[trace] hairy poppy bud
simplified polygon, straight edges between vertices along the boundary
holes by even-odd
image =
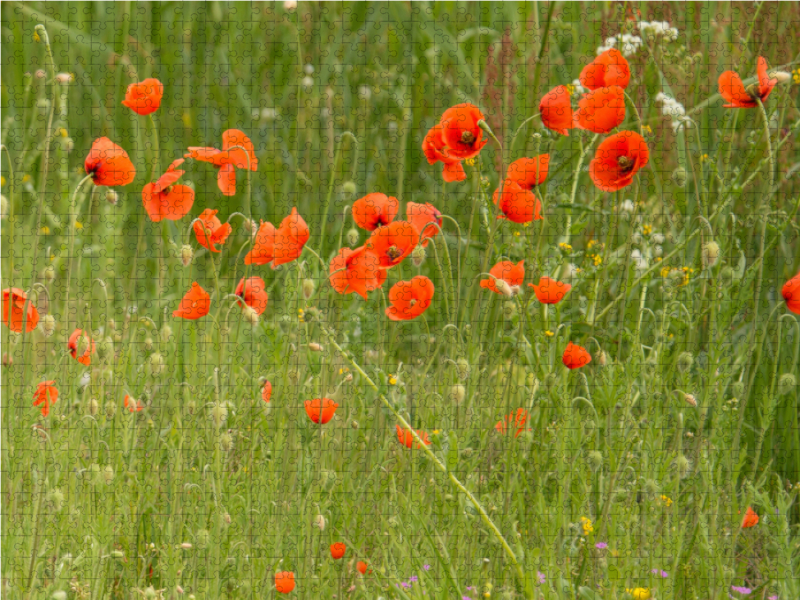
[[[600,350],[596,356],[595,358],[597,362],[600,366],[606,366],[608,362],[608,357],[607,353],[603,350]]]
[[[153,348],[154,343],[152,337],[147,336],[144,341],[144,347],[145,351],[150,352]]]
[[[456,384],[451,386],[449,392],[449,397],[454,403],[459,404],[465,399],[466,393],[466,389],[464,385]]]
[[[679,371],[684,372],[688,371],[693,366],[694,360],[693,353],[686,351],[681,353],[678,357],[677,364]]]
[[[181,247],[181,259],[182,263],[185,267],[191,264],[193,256],[193,250],[191,246],[186,244]]]
[[[169,343],[172,339],[173,335],[173,330],[168,324],[164,324],[162,328],[159,333],[160,342],[163,344]]]
[[[685,455],[681,454],[675,459],[674,464],[676,470],[678,474],[681,479],[687,477],[691,470],[691,464],[689,460]]]
[[[319,531],[324,531],[326,526],[326,520],[324,516],[320,514],[318,514],[314,519],[314,526],[321,530]]]
[[[360,234],[356,228],[351,228],[346,235],[347,242],[349,246],[353,247],[357,245],[359,240]]]
[[[118,201],[118,195],[115,190],[111,188],[107,188],[105,194],[105,198],[108,203],[112,205],[117,205]]]
[[[55,278],[55,270],[52,265],[48,265],[43,272],[43,278],[47,283],[51,283]]]
[[[588,461],[591,469],[596,472],[602,468],[603,462],[603,457],[601,452],[596,450],[590,452],[588,456]]]
[[[702,246],[701,255],[703,264],[705,268],[713,267],[717,263],[720,250],[719,245],[713,241],[709,241]]]
[[[223,451],[228,452],[233,448],[233,438],[228,432],[224,432],[220,437],[219,444],[220,442],[220,447]]]
[[[652,479],[646,479],[644,487],[644,491],[649,494],[654,494],[658,493],[659,489],[658,482]]]
[[[469,377],[470,371],[470,363],[464,358],[462,357],[456,360],[456,366],[458,378],[464,381]]]
[[[5,219],[8,214],[9,210],[9,201],[4,195],[0,194],[0,219]]]
[[[786,83],[792,79],[792,74],[788,72],[784,71],[780,71],[776,70],[769,73],[769,79],[776,79],[778,83]]]
[[[155,376],[160,375],[163,371],[165,367],[165,363],[164,359],[162,355],[158,353],[153,353],[149,358],[149,362],[151,373]]]
[[[356,430],[359,429],[359,425],[358,421],[354,420],[351,423],[351,428]]]
[[[99,404],[95,398],[91,398],[88,403],[87,407],[87,411],[91,416],[95,416],[99,410]]]
[[[244,320],[254,327],[258,325],[259,321],[259,316],[257,312],[253,308],[245,305],[242,311],[242,316]]]
[[[797,383],[795,375],[791,373],[785,373],[780,376],[778,383],[778,391],[780,395],[784,395],[788,394],[793,391]]]
[[[307,301],[312,297],[315,291],[315,284],[313,280],[309,278],[305,278],[302,284],[302,290],[303,296]]]
[[[316,352],[321,352],[325,349],[324,348],[321,344],[314,342],[312,342],[308,344],[308,348],[313,351]]]
[[[695,397],[691,394],[684,394],[684,400],[690,405],[694,407],[698,406],[697,405],[697,402]]]
[[[62,510],[65,497],[63,493],[60,489],[56,488],[49,493],[47,497],[48,504],[49,504],[53,512],[59,512]]]
[[[422,245],[418,245],[411,253],[411,260],[415,267],[421,266],[424,261],[426,257],[426,250]]]
[[[221,427],[226,420],[228,415],[228,409],[224,404],[220,403],[215,403],[211,410],[211,417],[214,424],[217,429]]]
[[[509,298],[513,296],[512,286],[502,279],[498,278],[494,280],[496,290],[500,293]]]
[[[116,404],[112,401],[108,401],[105,405],[105,410],[106,418],[110,420],[114,418],[116,411]]]
[[[40,323],[40,327],[45,337],[50,337],[54,332],[56,328],[56,322],[54,316],[47,314],[42,317]]]
[[[682,167],[679,167],[673,171],[672,176],[672,180],[677,187],[684,188],[687,182],[688,178],[686,169]]]
[[[348,181],[343,184],[342,189],[343,192],[351,196],[355,194],[357,190],[357,187],[354,181]]]

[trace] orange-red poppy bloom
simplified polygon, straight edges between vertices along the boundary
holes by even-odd
[[[786,303],[788,310],[796,314],[800,314],[800,272],[794,277],[786,282],[782,288],[782,295]]]
[[[178,220],[184,217],[192,207],[194,200],[194,191],[187,185],[172,185],[186,172],[177,168],[184,162],[184,159],[177,159],[169,167],[166,173],[159,178],[157,182],[146,184],[142,192],[144,208],[152,221],[158,222],[163,219]]]
[[[613,48],[604,52],[598,56],[582,70],[579,79],[582,86],[590,90],[611,86],[619,86],[625,90],[629,82],[631,74],[629,65],[627,61],[619,50]]]
[[[267,222],[261,221],[260,225],[256,234],[252,249],[248,253],[245,257],[245,264],[251,264],[264,265],[268,264],[274,260],[274,255],[275,239],[277,234],[277,230],[271,222]]]
[[[430,305],[434,294],[434,284],[428,277],[419,275],[414,277],[409,281],[399,281],[389,290],[389,299],[390,305],[385,312],[389,319],[394,321],[409,320],[415,319],[426,311]]]
[[[157,79],[153,78],[149,78],[137,83],[133,83],[128,86],[125,98],[121,103],[136,113],[143,116],[148,115],[158,110],[160,106],[163,95],[164,88],[162,83]]]
[[[584,95],[579,101],[577,110],[574,114],[575,124],[580,128],[597,133],[607,133],[617,127],[624,121],[626,112],[624,97],[624,90],[619,86],[615,85],[608,87],[601,87]]]
[[[568,135],[568,130],[574,127],[573,114],[569,89],[565,85],[561,85],[554,88],[545,94],[540,102],[539,109],[542,122],[546,127],[563,135]]]
[[[290,215],[284,218],[276,233],[274,253],[274,260],[272,264],[273,269],[280,265],[294,261],[300,256],[304,247],[310,236],[310,231],[308,226],[302,217],[298,214],[297,209],[293,207]]]
[[[427,160],[429,164],[434,164],[441,161],[443,164],[443,170],[442,174],[445,182],[462,181],[466,179],[466,174],[460,159],[452,157],[447,153],[447,149],[442,134],[442,126],[439,124],[430,129],[423,140],[422,148]]]
[[[399,442],[405,447],[410,448],[415,444],[415,440],[410,429],[405,429],[405,430],[398,425],[396,425],[396,430]],[[423,441],[425,445],[430,445],[431,443],[426,432],[420,430],[416,430],[418,437]],[[416,441],[416,448],[421,448],[420,444]]]
[[[353,218],[357,226],[368,231],[372,231],[382,225],[387,225],[393,221],[399,210],[399,202],[397,198],[388,196],[382,193],[371,193],[355,201],[352,208]]]
[[[28,302],[27,310],[25,310],[25,305],[28,300],[26,293],[22,290],[18,288],[8,288],[2,291],[2,305],[3,323],[11,330],[17,333],[21,333],[23,329],[23,321],[26,332],[30,332],[37,327],[39,320],[39,314],[32,302]]]
[[[532,288],[539,302],[546,304],[558,304],[572,287],[570,284],[560,282],[549,277],[544,276],[540,278],[538,285],[531,283],[527,285]]]
[[[173,316],[190,320],[194,320],[199,319],[207,315],[210,309],[210,296],[197,282],[193,282],[191,288],[182,299],[178,309],[173,312]]]
[[[419,242],[419,233],[414,225],[407,221],[394,221],[388,225],[376,228],[365,244],[366,249],[372,252],[378,257],[380,268],[389,268],[398,264],[413,251]]]
[[[48,416],[51,406],[57,402],[59,392],[54,385],[56,381],[52,380],[49,381],[44,381],[39,383],[34,393],[33,398],[34,399],[33,406],[37,407],[41,407],[41,412],[44,417]]]
[[[91,356],[95,351],[96,345],[87,332],[80,329],[76,329],[69,337],[68,344],[70,355],[80,363],[87,366],[91,364]],[[82,354],[78,357],[78,350],[83,350]]]
[[[353,250],[346,247],[342,248],[336,256],[331,260],[329,268],[330,275],[329,280],[333,288],[337,293],[344,294],[357,293],[366,300],[368,292],[380,288],[386,280],[387,274],[385,269],[380,268],[378,256],[363,246]]]
[[[719,92],[728,103],[724,107],[741,108],[751,108],[757,106],[757,100],[765,101],[777,83],[777,78],[770,78],[767,69],[767,62],[763,57],[759,57],[757,63],[757,71],[758,83],[745,88],[741,77],[733,71],[726,71],[720,75],[718,82]]]
[[[550,157],[548,153],[532,158],[522,158],[515,161],[510,165],[507,171],[506,178],[516,183],[523,189],[530,190],[537,186],[542,184],[546,179],[548,174]]]
[[[475,157],[486,144],[488,140],[483,140],[483,131],[478,124],[485,118],[478,108],[471,104],[465,103],[451,107],[444,112],[440,121],[446,154],[452,159],[462,160]]]
[[[367,563],[366,563],[362,561],[358,561],[356,567],[358,571],[361,575],[365,575],[367,571],[368,567]]]
[[[206,209],[198,216],[199,222],[193,223],[193,229],[198,243],[212,252],[220,252],[221,250],[215,247],[218,244],[224,244],[226,240],[232,231],[232,226],[228,223],[222,224],[219,218],[215,217],[219,210]]]
[[[492,277],[480,281],[480,287],[487,289],[499,294],[512,295],[517,292],[524,279],[524,260],[516,264],[510,261],[500,261],[491,268],[489,273]]]
[[[141,400],[132,399],[127,393],[124,397],[124,407],[128,409],[131,412],[139,412],[143,410],[144,406]]]
[[[271,399],[272,389],[272,385],[270,381],[265,381],[262,387],[261,395],[262,399],[265,403],[269,403]]]
[[[254,276],[247,279],[242,278],[238,284],[235,291],[235,295],[241,297],[246,305],[253,309],[259,315],[263,314],[267,307],[268,301],[268,295],[266,291],[263,279],[257,276]],[[240,306],[244,309],[244,305],[240,302]]]
[[[541,212],[541,203],[533,191],[523,188],[516,182],[507,178],[503,183],[502,190],[498,189],[494,191],[493,200],[503,214],[500,218],[504,218],[516,223],[526,223],[542,219]]]
[[[406,206],[406,213],[407,219],[417,230],[420,233],[421,243],[424,247],[428,245],[428,241],[438,234],[443,222],[442,215],[434,206],[429,203],[424,204],[409,202]],[[430,225],[435,224],[436,226]]]
[[[285,571],[283,572],[275,573],[275,588],[279,593],[288,594],[295,588],[295,576],[293,572]]]
[[[630,185],[637,171],[647,165],[649,158],[649,151],[645,141],[638,133],[631,131],[623,131],[605,139],[598,147],[594,158],[591,162],[589,168],[590,177],[599,189],[605,191],[617,191]]]
[[[741,525],[742,528],[751,528],[758,524],[759,520],[759,517],[752,507],[748,507],[747,509]]]
[[[332,419],[339,405],[332,400],[327,398],[318,398],[313,400],[308,400],[304,402],[305,411],[312,422],[319,424],[326,424]]]
[[[188,147],[189,152],[185,156],[201,161],[210,163],[219,169],[218,176],[218,186],[224,195],[231,196],[235,194],[236,188],[236,181],[235,168],[257,170],[258,163],[252,142],[244,132],[236,129],[229,129],[222,134],[223,146],[222,151],[209,147]]]
[[[516,411],[506,415],[504,419],[496,424],[495,428],[499,433],[504,434],[508,431],[516,430],[514,436],[516,439],[525,429],[529,416],[528,412],[524,408],[520,408]]]
[[[134,180],[136,171],[133,164],[125,151],[106,137],[102,137],[95,140],[85,161],[85,172],[91,176],[95,185],[112,187],[130,184]]]
[[[330,550],[332,558],[336,560],[341,559],[344,555],[346,551],[346,545],[341,542],[336,542],[330,546]]]
[[[584,348],[569,342],[567,347],[562,357],[562,361],[565,366],[570,369],[576,369],[584,366],[591,362],[592,358],[588,351]]]

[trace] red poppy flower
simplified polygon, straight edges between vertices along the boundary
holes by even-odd
[[[631,76],[629,64],[619,50],[612,48],[602,53],[589,64],[585,66],[580,75],[579,80],[582,86],[590,90],[595,90],[602,87],[619,86],[624,89],[627,87]]]
[[[191,288],[182,299],[178,309],[173,312],[173,316],[190,320],[194,320],[199,319],[207,315],[210,309],[210,296],[197,282],[193,282]]]
[[[424,204],[409,202],[406,206],[406,213],[407,219],[417,230],[420,234],[421,238],[421,243],[424,247],[428,245],[428,241],[438,234],[443,222],[441,213],[432,205],[428,203]],[[431,223],[436,224],[439,228],[429,225]]]
[[[599,88],[586,94],[580,99],[577,110],[574,114],[575,124],[580,128],[597,133],[608,133],[623,122],[626,114],[624,96],[624,90],[617,85]]]
[[[144,406],[141,400],[137,400],[132,398],[126,394],[124,398],[124,407],[128,409],[131,412],[139,412],[143,410]]]
[[[127,154],[123,149],[112,142],[106,137],[101,137],[94,141],[89,154],[85,160],[85,172],[91,176],[95,185],[112,187],[130,184],[134,180],[136,171],[134,166]]]
[[[282,572],[276,573],[275,578],[275,585],[276,589],[279,593],[288,594],[295,588],[295,577],[293,572],[286,571]]]
[[[385,312],[389,319],[394,321],[409,320],[415,319],[426,311],[430,305],[434,294],[434,284],[427,276],[414,276],[410,281],[399,281],[389,290],[389,299],[390,305]]]
[[[21,333],[23,329],[23,321],[26,332],[30,332],[37,327],[39,320],[39,314],[32,302],[28,302],[27,310],[25,310],[25,305],[27,300],[27,296],[25,292],[18,288],[8,288],[2,291],[2,306],[3,322],[12,332]]]
[[[280,265],[294,261],[301,255],[303,248],[310,236],[309,228],[303,218],[298,214],[297,209],[293,207],[290,215],[283,219],[276,233],[275,239],[273,269]]]
[[[563,135],[568,135],[568,130],[574,128],[573,113],[571,103],[571,97],[568,87],[561,85],[554,88],[544,95],[540,102],[539,109],[542,122],[546,127]]]
[[[410,429],[404,429],[397,425],[396,429],[399,442],[404,446],[408,448],[412,448],[412,445],[416,442]],[[418,437],[423,441],[425,445],[430,445],[431,443],[426,432],[420,430],[416,430]],[[417,442],[415,447],[420,448],[420,444]]]
[[[325,398],[318,398],[313,400],[308,400],[304,402],[305,411],[312,422],[319,424],[326,424],[332,419],[339,405],[332,400]]]
[[[505,218],[516,223],[526,223],[542,219],[541,212],[541,203],[533,192],[527,189],[523,189],[519,184],[510,179],[506,179],[503,184],[502,191],[499,189],[494,191],[493,201],[498,207],[504,215],[498,218]]]
[[[80,329],[75,329],[68,341],[68,346],[71,356],[80,363],[87,366],[91,364],[91,356],[95,351],[96,345],[87,332]],[[77,353],[79,349],[84,351],[79,357]]]
[[[413,251],[419,242],[419,234],[416,228],[410,223],[406,221],[394,221],[388,225],[379,227],[375,229],[365,245],[366,249],[374,253],[379,258],[379,266],[383,268],[389,268],[398,264]]]
[[[535,187],[542,184],[546,179],[548,174],[550,157],[548,153],[532,158],[522,158],[515,161],[508,167],[506,178],[518,184],[522,189],[531,190]]]
[[[128,86],[125,98],[121,103],[136,113],[143,116],[148,115],[158,110],[160,106],[163,95],[163,84],[157,79],[153,78],[149,78],[137,83],[133,83]]]
[[[353,250],[346,247],[341,249],[337,255],[332,259],[329,268],[330,275],[329,280],[333,288],[337,293],[344,294],[357,293],[366,300],[368,292],[380,288],[386,280],[387,274],[385,269],[380,269],[378,256],[363,246]]]
[[[343,542],[338,542],[330,545],[330,550],[332,558],[336,560],[341,559],[344,555],[346,551],[346,546]]]
[[[249,251],[244,260],[245,264],[250,264],[265,265],[273,261],[274,257],[275,238],[277,234],[277,230],[272,223],[261,221],[259,228],[256,234],[252,249]]]
[[[429,164],[434,164],[441,161],[443,164],[443,170],[442,174],[445,182],[461,181],[466,180],[466,174],[460,159],[454,158],[448,155],[446,146],[442,136],[442,126],[439,124],[429,130],[423,141],[422,148]]]
[[[637,133],[632,131],[623,131],[605,139],[598,147],[589,168],[590,177],[599,189],[605,191],[616,191],[630,185],[636,172],[647,164],[649,160],[649,151],[644,139]]]
[[[393,221],[399,209],[399,203],[397,198],[391,197],[381,193],[371,193],[355,201],[352,208],[353,218],[357,226],[368,231],[372,231],[382,225],[387,225]]]
[[[270,381],[265,381],[263,385],[261,395],[262,399],[265,403],[269,403],[271,399],[272,389],[272,385]]]
[[[567,347],[562,357],[562,361],[565,366],[570,369],[574,369],[582,367],[591,362],[592,358],[588,351],[582,347],[569,342]]]
[[[485,117],[475,105],[465,103],[454,106],[445,111],[440,121],[442,129],[442,139],[446,148],[446,153],[449,158],[462,160],[475,157],[486,144],[488,140],[482,140],[483,131],[478,125]]]
[[[504,434],[508,431],[516,429],[514,437],[517,438],[524,430],[529,416],[527,410],[520,408],[508,415],[501,421],[496,424],[495,428],[499,433]]]
[[[257,170],[258,163],[252,142],[244,132],[236,129],[229,129],[222,134],[223,144],[222,151],[208,147],[188,147],[189,152],[185,156],[201,161],[210,163],[219,169],[218,176],[218,186],[224,195],[231,196],[235,194],[236,188],[236,181],[235,168]]]
[[[767,62],[763,57],[759,57],[757,63],[758,85],[754,84],[745,88],[741,78],[738,74],[732,71],[726,71],[720,75],[718,82],[719,92],[728,103],[723,107],[742,108],[751,108],[757,106],[757,99],[765,101],[777,83],[777,78],[770,78],[767,72]]]
[[[228,223],[222,224],[220,220],[216,217],[218,210],[206,209],[198,216],[199,222],[195,222],[193,226],[196,238],[199,244],[213,252],[221,252],[216,247],[217,244],[224,244],[226,240],[232,231],[232,226]]]
[[[163,219],[178,220],[184,217],[192,207],[194,200],[194,191],[190,187],[183,185],[173,185],[186,171],[177,169],[184,161],[184,159],[177,159],[169,167],[166,173],[160,177],[156,183],[149,183],[145,185],[142,194],[144,207],[148,215],[153,222],[159,222]]]
[[[499,294],[512,295],[517,291],[522,284],[524,279],[524,260],[516,264],[510,261],[501,261],[494,265],[490,270],[491,277],[480,281],[480,287],[487,289]],[[500,281],[504,283],[497,283]]]
[[[759,517],[752,508],[753,507],[748,507],[745,515],[743,519],[741,527],[743,528],[751,528],[758,524],[759,520]]]
[[[356,567],[359,572],[361,575],[365,575],[367,571],[368,567],[367,563],[366,563],[362,561],[358,561]]]
[[[788,310],[796,314],[800,314],[800,272],[797,275],[785,283],[782,289],[782,295],[786,303]]]
[[[245,304],[254,310],[260,316],[266,309],[268,301],[268,296],[262,278],[255,276],[247,279],[242,278],[236,288],[235,294],[243,299]],[[244,308],[242,302],[238,303]]]
[[[41,406],[41,412],[44,417],[48,416],[51,406],[57,402],[58,396],[58,391],[54,385],[56,381],[53,380],[49,381],[44,381],[39,383],[34,393],[33,398],[34,399],[33,406],[37,407]]]
[[[531,283],[527,285],[532,288],[539,302],[546,304],[555,304],[559,303],[571,288],[570,284],[559,282],[546,276],[540,278],[538,286]]]

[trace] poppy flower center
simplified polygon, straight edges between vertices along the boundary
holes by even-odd
[[[759,85],[757,83],[753,83],[745,88],[746,93],[754,100],[761,98]]]
[[[620,156],[617,160],[619,166],[623,171],[628,171],[632,169],[634,165],[634,160],[627,156]]]
[[[475,140],[475,135],[470,131],[463,131],[461,137],[461,141],[466,144],[472,144]]]
[[[409,302],[409,306],[412,307],[413,307],[417,304],[417,300],[415,299],[411,299]]]
[[[387,249],[386,254],[392,261],[397,260],[402,254],[402,252],[397,246],[393,245]]]

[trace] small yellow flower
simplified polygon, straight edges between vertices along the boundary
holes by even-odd
[[[33,37],[33,38],[35,42],[40,42],[41,40],[40,35],[39,37],[38,33],[34,32]]]
[[[393,386],[397,384],[397,380],[394,375],[390,374],[388,378],[388,383]]]
[[[662,278],[666,278],[668,277],[671,270],[670,266],[665,266],[660,270],[660,274]]]
[[[652,135],[652,129],[649,125],[645,125],[643,126],[642,127],[642,132],[646,135]]]
[[[665,495],[661,495],[661,500],[664,504],[665,506],[670,507],[673,503],[672,499]]]
[[[643,227],[643,231],[644,235],[649,236],[652,232],[652,226],[648,224],[645,224]]]
[[[75,228],[76,230],[80,230],[83,229],[83,225],[81,222],[77,221],[75,223]]]
[[[50,257],[49,256],[51,262],[54,261],[55,257],[55,255],[53,254],[51,254]]]
[[[31,180],[31,176],[29,174],[25,174],[22,178],[22,183],[27,183]]]
[[[593,259],[594,266],[598,266],[602,263],[603,259],[600,255],[595,255],[591,258]]]
[[[50,234],[50,230],[48,226],[42,226],[40,230],[41,234],[45,235],[49,235]]]
[[[793,82],[796,84],[800,84],[800,66],[799,68],[792,71],[793,78]]]
[[[59,132],[60,136],[65,138],[69,136],[68,135],[67,129],[62,127],[62,128],[59,129]]]
[[[474,166],[475,164],[475,158],[473,157],[474,158],[469,158],[465,161],[468,166]]]
[[[529,228],[530,226],[530,222],[527,222],[523,224],[523,228]]]
[[[650,590],[647,588],[641,588],[637,587],[632,589],[630,588],[626,588],[626,592],[633,597],[634,600],[650,600],[651,596]]]
[[[585,517],[580,518],[582,529],[583,527],[583,532],[584,536],[587,536],[593,532],[593,526],[592,522],[589,518]]]
[[[709,160],[709,156],[706,152],[699,157],[701,163],[707,162]]]
[[[441,430],[437,429],[435,429],[431,432],[435,435],[437,435],[441,433]]]
[[[188,112],[184,112],[182,115],[182,121],[184,125],[187,129],[192,127],[192,123],[191,114]]]
[[[561,242],[563,243],[559,243],[559,247],[562,251],[566,252],[570,252],[572,251],[572,247],[570,244]]]
[[[548,330],[547,329],[544,333],[545,336],[550,338],[554,336],[554,334],[552,331]]]
[[[565,87],[567,88],[568,92],[570,95],[574,94],[575,90],[576,89],[574,85],[570,84],[567,84]]]
[[[6,180],[4,176],[0,176],[0,187],[4,187],[6,183]]]
[[[518,237],[522,234],[518,231],[514,231],[514,236],[516,237]]]
[[[591,239],[587,242],[587,249],[590,249],[594,247],[599,242],[595,241],[597,240]]]

